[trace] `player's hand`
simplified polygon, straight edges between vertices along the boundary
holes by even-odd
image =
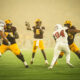
[[[31,30],[29,22],[26,21],[25,24],[27,30]]]
[[[28,23],[26,20],[25,25],[25,26],[30,27],[29,21]]]

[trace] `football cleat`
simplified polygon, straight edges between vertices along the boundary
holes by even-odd
[[[30,67],[28,66],[26,61],[24,61],[24,64],[26,68]]]
[[[27,65],[24,67],[29,68],[29,66]]]
[[[47,64],[49,64],[47,60],[45,60],[45,64],[49,65]]]
[[[30,63],[33,64],[33,63],[32,59]]]
[[[67,63],[69,67],[73,68],[74,67],[71,63]]]
[[[48,69],[52,69],[54,67],[50,66],[49,65]]]

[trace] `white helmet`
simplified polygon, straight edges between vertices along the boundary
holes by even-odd
[[[55,30],[63,28],[62,27],[62,25],[60,24],[56,24],[55,26]]]
[[[5,22],[2,20],[0,20],[0,27],[4,27],[5,26]]]

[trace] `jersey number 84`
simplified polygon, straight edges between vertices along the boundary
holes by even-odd
[[[59,32],[56,32],[54,36],[57,38],[61,37],[59,36],[65,37],[64,30],[61,30],[59,34]]]

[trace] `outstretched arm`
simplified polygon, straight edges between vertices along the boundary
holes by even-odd
[[[78,33],[80,33],[80,30],[75,29],[71,29],[67,31],[71,33],[73,34]]]

